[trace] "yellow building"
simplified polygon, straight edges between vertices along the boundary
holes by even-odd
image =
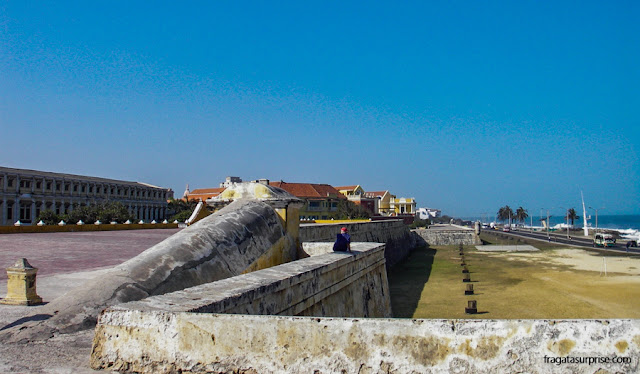
[[[324,220],[337,218],[339,201],[346,199],[338,190],[331,186],[326,184],[294,183],[281,181],[277,182],[271,182],[268,184],[280,188],[305,201],[304,206],[300,209],[299,214],[301,220]]]
[[[359,185],[354,185],[350,186],[343,186],[335,187],[335,189],[348,198],[351,197],[364,195],[365,193],[364,189]]]
[[[414,198],[396,198],[394,197],[390,199],[390,208],[395,215],[401,215],[406,214],[415,215],[416,211],[416,202]]]
[[[391,208],[390,201],[396,197],[387,190],[384,191],[380,191],[366,192],[364,197],[375,199],[376,203],[376,210],[377,214],[384,216],[390,216],[395,211]]]
[[[378,206],[378,199],[374,197],[368,195],[363,188],[359,185],[352,186],[346,186],[336,187],[336,189],[350,201],[364,208],[374,215],[380,214]]]

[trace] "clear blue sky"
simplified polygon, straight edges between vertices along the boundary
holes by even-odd
[[[588,205],[613,213],[640,213],[640,1],[539,1],[347,2],[338,1],[246,2],[138,2],[130,1],[46,2],[0,1],[0,165],[140,181],[171,188],[180,196],[187,182],[191,188],[216,187],[227,176],[342,185],[359,184],[367,190],[389,190],[398,196],[417,198],[419,206],[432,207],[454,216],[493,214],[502,206],[524,207],[536,215],[542,207],[579,207],[581,189]]]

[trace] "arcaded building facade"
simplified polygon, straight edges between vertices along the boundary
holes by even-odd
[[[21,224],[30,225],[36,223],[36,219],[42,210],[51,210],[58,214],[63,214],[73,210],[74,206],[83,206],[108,201],[122,202],[137,218],[146,222],[165,219],[167,211],[167,200],[173,197],[173,190],[138,182],[133,182],[86,176],[2,167],[0,165],[0,225],[12,225],[19,220]]]

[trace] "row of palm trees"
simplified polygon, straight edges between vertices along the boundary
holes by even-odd
[[[522,207],[517,208],[515,214],[510,206],[506,205],[506,206],[500,208],[497,214],[497,219],[501,221],[511,220],[515,220],[519,222],[524,222],[525,219],[529,217],[527,210]]]
[[[527,210],[522,207],[517,208],[516,212],[514,213],[511,207],[507,205],[500,208],[497,214],[497,219],[501,221],[514,220],[518,222],[524,223],[529,216]],[[579,218],[574,208],[569,208],[565,217],[565,219],[570,220],[572,225],[574,224],[574,220]]]

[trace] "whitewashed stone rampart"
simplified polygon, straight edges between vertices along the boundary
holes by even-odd
[[[639,372],[640,320],[428,320],[329,318],[208,314],[158,311],[111,310],[102,315],[97,328],[91,366],[145,373],[199,372],[224,373],[450,373],[633,373]],[[630,361],[626,362],[604,362],[605,360]],[[586,361],[580,364],[565,361]]]

